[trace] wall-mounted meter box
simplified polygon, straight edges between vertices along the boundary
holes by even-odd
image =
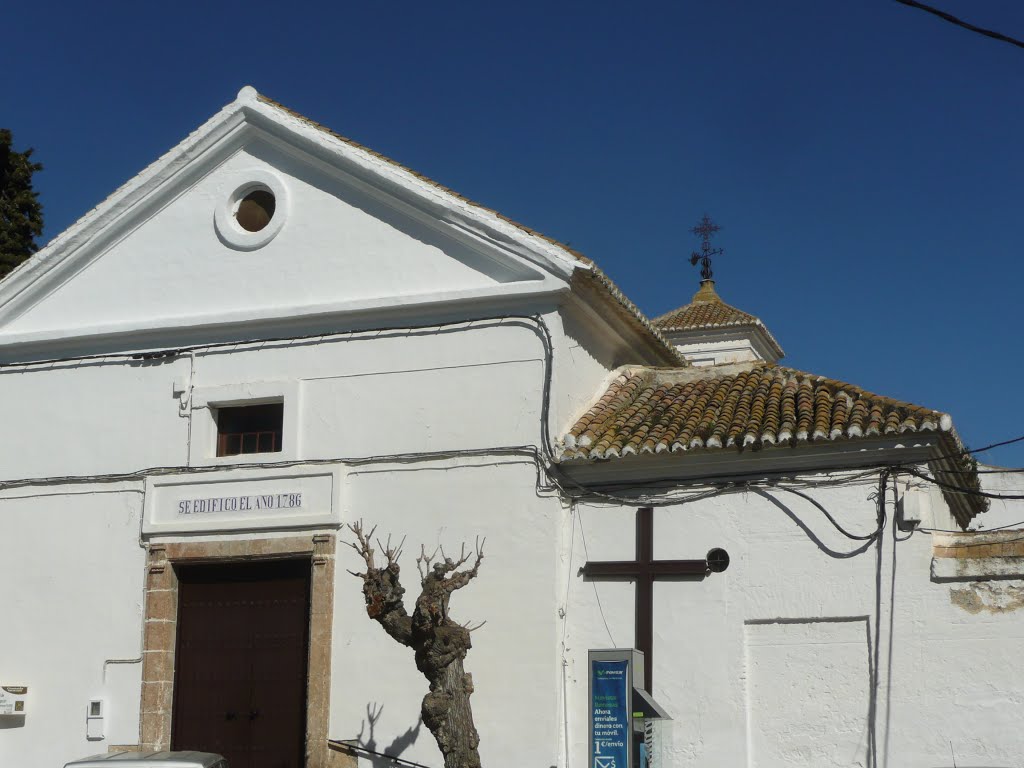
[[[104,740],[104,731],[105,705],[103,699],[95,699],[89,701],[87,708],[86,725],[86,736],[89,741]]]
[[[7,715],[23,715],[27,713],[27,698],[28,690],[27,686],[7,685],[2,685],[0,688],[0,716]]]

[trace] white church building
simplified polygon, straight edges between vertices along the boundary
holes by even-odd
[[[1022,488],[1024,478],[980,472],[945,414],[779,364],[783,349],[762,321],[724,302],[709,274],[688,304],[652,322],[587,258],[277,104],[247,87],[227,106],[0,283],[0,421],[7,436],[0,477],[0,767],[51,768],[97,752],[200,747],[227,755],[233,768],[421,765],[442,768],[441,755],[419,712],[426,685],[410,652],[367,616],[349,524],[359,521],[406,543],[403,584],[416,591],[415,553],[487,537],[481,573],[451,601],[453,618],[480,626],[465,661],[484,768],[640,768],[595,757],[590,651],[644,651],[633,680],[665,719],[650,722],[649,759],[657,766],[972,768],[1024,765],[1024,664],[1024,535],[1019,530],[973,531],[990,516],[986,489]],[[997,527],[1024,518],[999,500]]]

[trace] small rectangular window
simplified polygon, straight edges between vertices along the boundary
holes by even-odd
[[[283,402],[256,405],[223,407],[216,409],[217,432],[217,457],[246,454],[280,452],[282,448]]]

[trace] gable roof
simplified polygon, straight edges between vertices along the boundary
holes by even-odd
[[[475,202],[389,158],[335,132],[287,108],[246,86],[240,90],[238,97],[183,140],[90,211],[0,282],[0,322],[19,313],[36,300],[38,285],[66,267],[83,245],[141,202],[153,190],[170,179],[244,123],[291,137],[308,150],[313,142],[321,153],[345,159],[351,171],[358,167],[364,178],[374,178],[388,191],[400,190],[427,208],[434,217],[461,226],[507,247],[574,285],[587,284],[597,290],[587,291],[648,343],[648,347],[667,364],[687,365],[676,350],[642,313],[589,258],[559,242]]]
[[[594,460],[620,458],[631,455],[677,453],[695,450],[754,449],[829,442],[911,433],[937,434],[943,455],[954,459],[941,469],[948,481],[976,490],[981,489],[973,463],[952,426],[951,417],[942,412],[868,392],[850,384],[769,363],[685,369],[625,368],[562,439],[562,460]],[[961,526],[988,506],[981,497],[946,496]]]
[[[760,319],[723,302],[715,290],[713,280],[704,280],[690,303],[662,315],[652,320],[653,326],[663,333],[717,329],[733,327],[757,328],[762,332],[778,357],[784,357],[782,348]]]
[[[261,102],[280,111],[333,138],[407,173],[437,190],[468,205],[481,212],[497,218],[529,236],[543,241],[570,255],[581,268],[576,272],[584,280],[596,287],[600,293],[614,302],[616,313],[630,323],[638,326],[642,333],[650,336],[669,353],[676,364],[688,366],[688,362],[663,335],[660,330],[615,284],[589,257],[563,243],[471,199],[411,168],[354,140],[350,139],[262,94],[257,94],[256,98]]]

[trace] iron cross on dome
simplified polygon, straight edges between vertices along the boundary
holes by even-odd
[[[712,572],[719,573],[725,571],[729,564],[729,554],[723,549],[711,549],[703,560],[653,560],[654,533],[653,528],[653,507],[642,507],[637,509],[636,522],[636,557],[634,561],[613,561],[587,562],[582,569],[582,575],[592,579],[617,580],[632,580],[636,583],[635,618],[635,647],[644,653],[645,689],[648,693],[652,692],[653,655],[653,584],[655,580],[676,577],[689,577],[694,580],[701,580]]]
[[[692,252],[690,258],[691,265],[695,265],[700,261],[702,266],[701,275],[703,280],[712,280],[711,257],[724,253],[722,248],[711,249],[710,238],[721,229],[719,225],[714,224],[707,214],[705,213],[700,223],[689,231],[702,238],[701,252]]]

